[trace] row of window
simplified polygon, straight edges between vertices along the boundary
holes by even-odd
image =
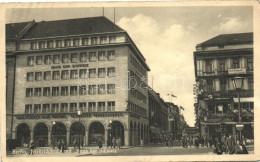
[[[67,79],[89,78],[97,78],[95,77],[103,78],[107,76],[108,77],[114,77],[115,75],[115,67],[111,67],[106,69],[107,68],[89,69],[79,69],[71,70],[63,70],[39,72],[29,72],[28,71],[26,80],[30,82],[33,81],[52,80]]]
[[[115,51],[113,50],[111,51],[104,51],[92,52],[86,53],[88,52],[75,53],[67,54],[69,53],[63,54],[58,54],[39,56],[28,56],[27,59],[27,64],[28,66],[39,65],[45,65],[65,63],[72,63],[85,62],[90,61],[88,62],[102,61],[106,61],[106,60],[110,61],[115,60]]]
[[[144,69],[140,63],[133,57],[135,56],[130,55],[130,62],[133,66],[137,68],[138,71],[144,76],[146,76],[146,70],[144,70]]]
[[[112,43],[116,43],[116,37],[115,35],[111,35],[111,36],[90,37],[76,38],[70,39],[72,38],[64,39],[55,40],[41,41],[37,41],[31,42],[31,48],[32,50],[39,49],[50,49],[54,48],[71,47],[75,47],[92,45],[103,44]]]
[[[70,86],[52,87],[44,87],[30,88],[26,88],[26,97],[39,97],[44,96],[42,97],[59,96],[66,96],[71,95],[69,96],[83,95],[87,95],[87,94],[91,95],[102,94],[100,95],[107,94],[115,94],[115,84],[110,84],[104,85],[106,84],[101,84],[99,85],[89,85],[88,87],[84,86]]]
[[[36,113],[61,113],[72,112],[76,112],[79,107],[84,112],[100,112],[111,111],[115,111],[115,101],[109,101],[107,102],[91,102],[85,103],[87,102],[73,103],[56,103],[48,104],[50,103],[42,104],[26,104],[25,107],[25,113],[27,114]]]
[[[147,103],[147,97],[140,92],[136,89],[130,89],[130,92],[132,96],[140,101],[140,102]]]
[[[131,111],[141,115],[144,116],[146,116],[147,112],[147,110],[131,102],[129,102],[129,107]]]
[[[219,59],[218,62],[218,71],[227,71],[227,66],[226,59]],[[213,60],[209,59],[207,60],[205,60],[205,69],[206,67],[205,71],[208,72],[213,72]],[[240,58],[232,58],[231,64],[232,63],[230,68],[240,68]],[[247,69],[249,70],[253,70],[253,58],[248,58],[246,59]],[[203,69],[202,60],[197,60],[197,70],[199,73],[199,74],[201,73]]]

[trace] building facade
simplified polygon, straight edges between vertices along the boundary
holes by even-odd
[[[254,81],[253,50],[253,33],[239,33],[237,34],[226,34],[217,36],[202,43],[197,45],[194,54],[195,75],[198,86],[197,96],[198,96],[197,104],[195,104],[198,125],[200,128],[200,132],[201,136],[209,136],[209,138],[214,138],[226,134],[232,135],[235,137],[239,137],[239,131],[236,130],[236,125],[242,124],[244,127],[241,133],[244,138],[253,139],[254,101]],[[241,92],[240,90],[241,111],[242,123],[239,123],[238,94],[234,87],[232,79],[238,76],[244,78],[244,82]]]
[[[181,125],[182,127],[181,119],[182,119],[180,115],[180,110],[178,106],[171,102],[167,102],[168,108],[168,119],[169,133],[170,135],[174,140],[181,139],[182,134]],[[184,118],[183,119],[184,121]]]
[[[129,36],[126,32],[105,17],[95,17],[93,18],[87,18],[53,21],[31,22],[8,24],[6,26],[7,94],[7,101],[6,105],[7,113],[7,133],[9,138],[16,139],[20,145],[34,139],[36,146],[42,147],[51,145],[60,140],[66,141],[67,145],[71,145],[80,135],[82,145],[96,145],[99,138],[105,143],[113,138],[121,138],[123,145],[139,145],[142,138],[147,144],[149,135],[148,104],[148,89],[144,88],[147,84],[147,72],[150,70],[143,56]],[[77,113],[78,109],[84,110],[79,120]],[[134,82],[130,82],[130,78],[135,78]]]
[[[160,140],[165,139],[165,138],[168,134],[168,106],[160,96],[160,94],[155,92],[153,89],[150,89],[148,93],[149,97],[149,126],[150,142],[152,143],[163,142]]]

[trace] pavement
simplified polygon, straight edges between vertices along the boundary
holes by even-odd
[[[11,152],[9,152],[7,156],[10,157],[26,157],[30,156],[37,157],[52,157],[59,156],[72,157],[93,156],[131,156],[152,155],[213,155],[213,148],[202,147],[198,148],[193,147],[189,148],[177,147],[172,147],[168,148],[162,145],[149,145],[151,146],[139,147],[124,147],[120,149],[114,149],[103,147],[102,151],[101,149],[100,151],[97,147],[85,147],[81,149],[81,153],[79,154],[77,149],[70,148],[68,148],[74,150],[72,151],[67,151],[66,153],[62,153],[58,150],[57,149],[55,153],[45,154],[36,154],[32,155],[24,154],[11,154]],[[248,145],[250,146],[246,146],[250,155],[254,153],[254,146],[252,145]]]

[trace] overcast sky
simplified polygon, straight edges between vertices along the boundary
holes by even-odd
[[[126,30],[139,48],[146,59],[147,63],[151,69],[149,73],[149,81],[151,86],[158,92],[165,101],[169,101],[167,94],[170,93],[178,97],[171,100],[176,104],[181,105],[186,109],[181,113],[183,113],[187,122],[190,126],[194,125],[195,118],[193,105],[194,101],[193,90],[193,85],[195,82],[193,58],[193,54],[196,45],[220,34],[232,33],[253,32],[253,14],[252,7],[151,7],[147,8],[141,7],[136,8],[116,8],[115,19],[116,24]],[[30,21],[33,20],[42,21],[88,17],[98,16],[102,16],[102,8],[47,9],[38,9],[17,9],[7,10],[6,14],[6,18],[7,23]],[[105,16],[113,21],[113,8],[105,8]]]

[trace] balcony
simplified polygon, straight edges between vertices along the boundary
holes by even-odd
[[[207,96],[212,95],[214,99],[215,98],[228,98],[232,96],[237,98],[238,97],[237,95],[237,91],[235,90],[223,90],[221,91],[217,91],[219,92],[213,91],[207,91],[202,93],[201,97],[209,97]],[[241,90],[240,93],[240,97],[254,97],[254,90]]]

